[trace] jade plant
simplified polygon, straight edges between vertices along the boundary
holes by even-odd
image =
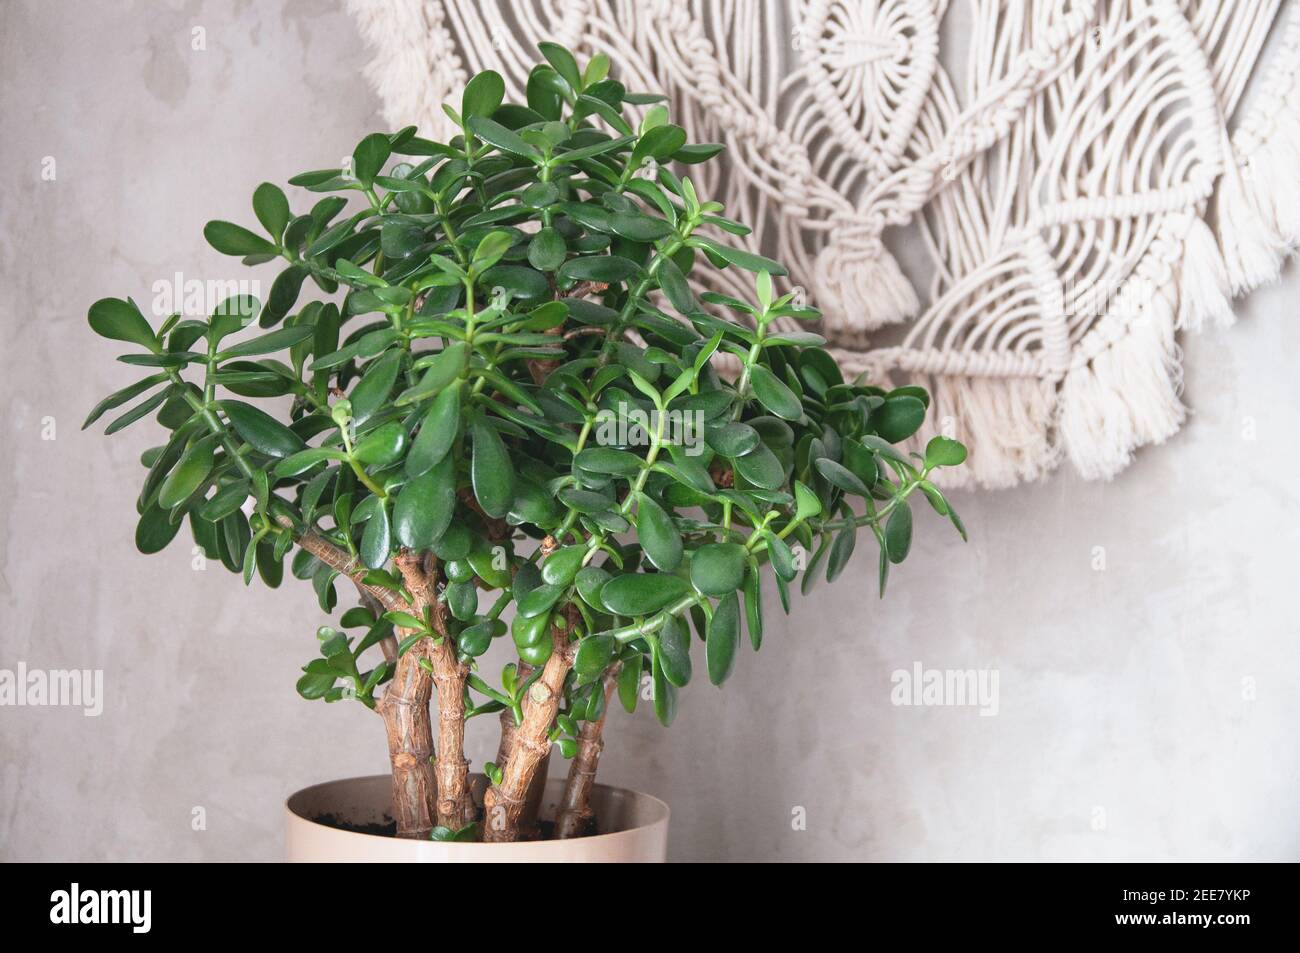
[[[131,299],[103,298],[88,310],[93,331],[139,349],[118,359],[152,373],[99,403],[86,422],[144,395],[106,428],[111,434],[152,413],[167,432],[165,443],[145,452],[135,543],[144,554],[162,551],[187,523],[198,548],[233,572],[277,588],[285,572],[311,583],[323,612],[337,609],[339,580],[354,588],[358,602],[322,629],[296,689],[305,699],[352,700],[380,715],[388,735],[398,836],[500,842],[536,836],[535,801],[553,748],[572,761],[553,836],[584,834],[605,716],[615,697],[630,712],[644,693],[667,726],[699,660],[715,686],[734,670],[743,637],[761,647],[767,586],[789,613],[789,588],[839,576],[864,530],[879,547],[879,589],[910,550],[916,499],[964,529],[930,474],[966,458],[959,442],[936,436],[920,454],[897,447],[919,429],[929,405],[924,389],[846,381],[816,333],[789,329],[820,314],[776,287],[784,268],[729,241],[750,231],[673,170],[709,160],[722,146],[690,143],[656,96],[627,92],[598,54],[582,68],[565,48],[542,43],[545,61],[530,72],[525,105],[505,102],[502,77],[486,70],[469,81],[458,109],[443,107],[460,131],[444,144],[407,130],[365,136],[344,168],[305,172],[289,183],[325,196],[299,215],[276,184],[260,184],[251,204],[265,235],[222,220],[206,224],[207,242],[248,265],[281,264],[264,303],[236,294],[203,318],[173,314],[155,328]],[[480,806],[473,795],[463,742],[468,721],[499,712],[501,743]],[[693,291],[691,280],[728,267],[750,273],[748,299]],[[494,677],[479,662],[494,641],[511,639],[510,662]]]

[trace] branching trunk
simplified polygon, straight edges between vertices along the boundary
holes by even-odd
[[[432,761],[433,747],[429,707],[432,683],[428,675],[418,664],[424,649],[418,642],[398,661],[394,677],[376,706],[385,723],[391,762],[393,790],[393,809],[399,837],[427,839],[434,825],[434,806],[437,790]]]
[[[550,753],[549,749],[536,771],[525,800],[525,807],[520,819],[520,839],[527,840],[537,839],[540,834],[538,819],[549,769]],[[512,710],[506,709],[500,713],[500,740],[495,764],[502,767],[506,764],[513,749],[518,728]],[[517,677],[523,682],[532,674],[533,668],[520,659],[517,663]]]
[[[433,678],[438,695],[438,754],[435,764],[438,786],[437,815],[439,824],[456,830],[476,820],[476,810],[472,799],[468,773],[468,762],[464,755],[465,718],[464,689],[467,672],[459,663],[451,639],[446,638],[440,646],[430,648],[429,654],[434,670]]]
[[[582,721],[578,727],[577,750],[571,763],[563,796],[557,813],[555,835],[558,840],[582,836],[592,815],[589,802],[597,771],[599,758],[604,746],[603,737],[603,726],[613,692],[617,684],[618,666],[605,673],[602,686],[605,702],[600,718],[595,721]]]
[[[427,608],[432,608],[434,630],[442,637],[439,645],[428,643],[424,654],[431,664],[432,675],[425,674],[436,688],[438,701],[437,755],[434,765],[436,780],[436,824],[455,830],[474,821],[475,812],[468,779],[468,763],[463,754],[465,725],[464,691],[468,670],[459,663],[453,641],[446,635],[445,606],[436,599],[437,567],[433,556],[424,557],[409,551],[404,551],[394,560],[415,603],[416,615],[422,616]]]
[[[553,652],[545,665],[541,676],[529,687],[523,707],[523,722],[517,727],[511,751],[502,769],[503,775],[501,784],[490,786],[485,795],[483,839],[487,841],[506,842],[520,840],[521,823],[530,789],[540,766],[550,751],[549,734],[563,694],[564,681],[572,664],[572,647],[568,644],[569,632],[567,627],[563,632],[553,632]]]

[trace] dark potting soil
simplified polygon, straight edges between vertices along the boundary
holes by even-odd
[[[359,824],[344,820],[331,813],[312,817],[313,822],[335,829],[356,833],[392,837],[396,837],[396,820],[386,817],[384,821]]]
[[[312,817],[313,821],[328,827],[349,832],[390,837],[396,837],[396,821],[385,816],[384,821],[359,824],[341,819],[336,815],[331,813]],[[548,820],[539,820],[540,835],[537,839],[544,841],[554,839],[555,823]],[[587,824],[580,836],[591,836],[599,833],[595,817],[587,818]]]

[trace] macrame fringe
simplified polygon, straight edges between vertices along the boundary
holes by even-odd
[[[1278,277],[1285,249],[1285,243],[1265,219],[1259,207],[1258,188],[1262,183],[1254,176],[1248,185],[1241,167],[1231,159],[1219,183],[1216,209],[1218,218],[1219,243],[1233,295],[1239,296]]]
[[[1235,319],[1231,302],[1231,286],[1226,266],[1217,241],[1211,229],[1199,216],[1194,214],[1189,217],[1190,224],[1183,241],[1180,269],[1179,302],[1177,327],[1198,332],[1208,323],[1221,327],[1231,326]]]
[[[1300,242],[1300,92],[1295,79],[1296,63],[1284,60],[1259,111],[1252,116],[1249,153],[1243,156],[1233,144],[1226,144],[1227,167],[1219,182],[1216,210],[1218,218],[1219,240],[1234,295],[1242,294],[1277,278],[1284,260]],[[1294,49],[1288,53],[1294,59]]]
[[[1037,480],[1055,468],[1061,455],[1048,438],[1056,412],[1056,388],[1054,382],[1032,377],[976,377],[933,375],[924,382],[932,397],[926,425],[915,449],[920,453],[928,439],[941,432],[962,441],[969,449],[967,464],[953,470],[937,470],[933,477],[946,488],[977,486],[993,489],[1007,488],[1023,481]]]
[[[1136,447],[1162,442],[1178,430],[1186,415],[1179,396],[1181,385],[1180,355],[1175,340],[1175,307],[1170,295],[1144,280],[1144,301],[1132,293],[1124,308],[1137,307],[1137,313],[1124,332],[1090,360],[1069,370],[1062,385],[1058,436],[1068,456],[1085,479],[1109,479],[1131,462]]]
[[[814,266],[818,305],[833,322],[835,335],[846,340],[862,340],[868,330],[914,317],[919,312],[920,304],[915,291],[892,255],[886,250],[871,251],[842,244],[832,240],[817,255]]]
[[[1300,110],[1290,101],[1300,97],[1293,96],[1288,99],[1288,112],[1278,117],[1269,141],[1250,157],[1251,179],[1257,186],[1252,193],[1252,197],[1266,223],[1281,242],[1288,246],[1300,245],[1300,137]]]

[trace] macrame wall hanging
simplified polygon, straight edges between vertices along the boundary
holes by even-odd
[[[757,226],[750,245],[787,263],[791,279],[825,315],[825,330],[845,366],[880,384],[915,382],[930,388],[935,404],[930,423],[972,447],[967,479],[991,488],[1039,478],[1066,458],[1087,478],[1109,478],[1129,462],[1136,447],[1168,438],[1183,422],[1177,332],[1232,322],[1231,299],[1271,279],[1300,240],[1300,3],[1260,0],[968,0],[960,35],[944,29],[958,12],[941,0],[348,0],[375,57],[369,71],[393,128],[415,122],[426,135],[449,134],[440,103],[459,102],[460,87],[477,69],[496,68],[519,99],[540,38],[556,40],[584,57],[603,51],[628,89],[663,93],[693,141],[724,142],[725,156],[689,172],[736,217]],[[743,278],[723,271],[714,290],[744,295]],[[1240,111],[1245,91],[1272,33],[1267,63]],[[921,260],[906,272],[890,249]]]

